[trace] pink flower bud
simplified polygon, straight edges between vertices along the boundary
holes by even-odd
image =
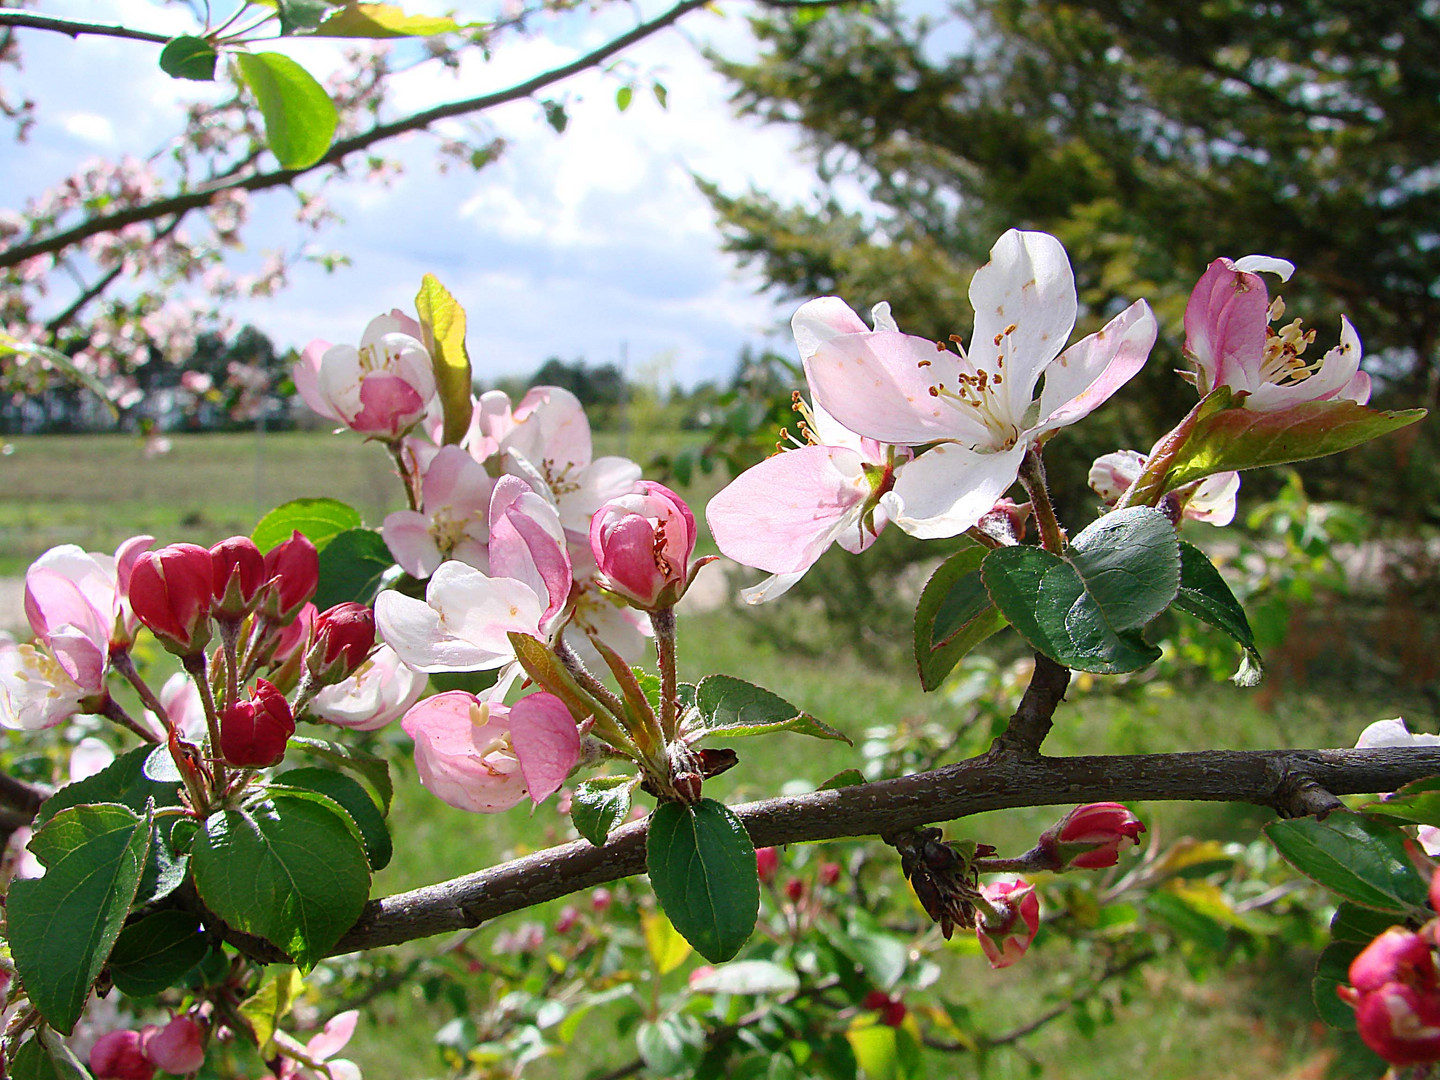
[[[192,655],[203,650],[210,639],[210,612],[213,595],[213,571],[210,551],[193,544],[173,544],[152,552],[143,552],[137,558],[130,577],[129,598],[133,612],[156,636],[169,651],[182,655]]]
[[[773,880],[777,871],[779,863],[779,852],[775,847],[764,847],[756,849],[757,874],[761,883],[767,884]]]
[[[271,661],[276,664],[283,664],[298,652],[303,653],[310,641],[315,619],[318,613],[313,603],[306,602],[291,622],[282,629],[274,647]]]
[[[594,890],[591,894],[591,906],[593,911],[597,913],[602,913],[610,907],[613,899],[612,894],[608,889],[602,887]]]
[[[303,605],[313,597],[319,583],[319,565],[317,552],[310,540],[297,530],[290,539],[278,545],[264,556],[264,570],[267,582],[260,608],[261,612],[277,624],[288,624],[295,618]]]
[[[1135,845],[1139,845],[1139,834],[1146,831],[1144,824],[1124,806],[1118,803],[1108,802],[1083,805],[1073,810],[1040,837],[1037,845],[1054,858],[1057,870],[1106,868],[1117,864],[1119,847],[1127,839]]]
[[[656,482],[639,481],[636,492],[608,501],[591,517],[590,545],[605,587],[640,609],[654,610],[673,606],[686,591],[692,574],[690,562],[696,544],[696,524],[691,510],[678,495]]]
[[[1353,960],[1349,970],[1350,985],[1361,994],[1372,992],[1389,983],[1400,982],[1421,990],[1434,991],[1439,986],[1431,944],[1425,936],[1400,926],[1394,926],[1381,933]]]
[[[195,1072],[203,1065],[205,1058],[204,1040],[205,1032],[198,1022],[187,1016],[175,1016],[165,1027],[154,1029],[143,1041],[144,1053],[153,1064],[165,1072],[181,1075]]]
[[[798,878],[792,878],[785,883],[784,888],[785,895],[793,902],[797,903],[805,896],[805,885],[804,881]]]
[[[315,617],[311,644],[305,656],[306,668],[314,679],[323,684],[337,683],[350,676],[368,657],[375,644],[376,629],[373,611],[367,606],[352,602],[344,602],[326,610]]]
[[[220,739],[223,756],[231,765],[254,768],[271,766],[283,759],[288,739],[295,731],[295,723],[284,695],[265,679],[257,679],[249,700],[238,702],[222,712],[220,718]]]
[[[993,917],[981,909],[977,922],[977,937],[993,969],[1007,967],[1019,960],[1029,948],[1039,928],[1039,901],[1033,886],[1022,879],[980,886],[981,895],[994,911]]]
[[[839,863],[831,861],[825,861],[820,864],[818,872],[818,879],[821,886],[832,887],[839,881],[842,869]]]
[[[1393,982],[1361,995],[1356,1008],[1357,1030],[1365,1043],[1388,1063],[1400,1066],[1418,1065],[1440,1060],[1440,997],[1433,991],[1423,992],[1403,983]]]
[[[89,1056],[89,1067],[96,1080],[151,1080],[155,1072],[155,1067],[143,1053],[141,1033],[131,1030],[116,1030],[103,1035],[94,1043]]]
[[[248,537],[234,536],[221,542],[210,549],[213,573],[214,613],[220,618],[237,619],[249,613],[258,601],[260,592],[266,581],[264,558],[256,545]]]
[[[574,905],[567,905],[561,911],[554,928],[557,934],[566,934],[576,926],[580,919],[580,912]]]

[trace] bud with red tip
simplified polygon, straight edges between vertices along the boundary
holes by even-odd
[[[1005,967],[1017,962],[1028,949],[1038,931],[1040,921],[1039,901],[1033,886],[1022,879],[980,886],[980,892],[990,911],[980,908],[976,929],[978,940],[993,969]]]
[[[778,869],[779,861],[778,849],[774,847],[762,847],[755,850],[758,879],[763,884],[769,884],[774,878]]]
[[[1146,831],[1144,824],[1127,808],[1119,803],[1105,802],[1084,805],[1073,810],[1039,838],[1038,846],[1052,857],[1055,870],[1108,868],[1117,864],[1119,848],[1127,840],[1139,845],[1139,834]]]
[[[613,897],[611,891],[602,887],[594,890],[591,894],[591,906],[593,911],[597,913],[602,913],[610,907],[613,901]]]
[[[258,610],[273,622],[287,625],[295,618],[303,605],[313,597],[319,582],[319,567],[318,554],[312,542],[297,530],[290,539],[278,545],[264,556],[264,571],[267,582]]]
[[[212,583],[214,596],[213,607],[216,616],[223,619],[236,620],[242,618],[254,609],[266,580],[264,557],[252,540],[243,536],[235,536],[220,542],[210,549],[213,573]]]
[[[1352,962],[1349,972],[1350,985],[1337,987],[1339,997],[1356,1009],[1357,1030],[1368,1046],[1390,1064],[1404,1066],[1440,1061],[1440,983],[1429,937],[1397,925],[1377,936]]]
[[[96,1080],[151,1080],[155,1072],[155,1066],[144,1054],[141,1033],[128,1029],[107,1032],[96,1041],[89,1054],[89,1067]]]
[[[1437,990],[1437,974],[1431,943],[1426,936],[1400,926],[1393,926],[1379,935],[1353,960],[1349,970],[1350,986],[1361,994],[1372,992],[1391,982],[1402,982],[1421,990],[1432,991]]]
[[[289,737],[295,733],[295,723],[289,706],[283,694],[265,679],[257,679],[248,700],[238,702],[222,711],[220,718],[220,742],[223,756],[232,766],[256,768],[271,766],[283,759]]]
[[[608,501],[591,517],[590,546],[602,576],[602,585],[635,607],[650,611],[672,607],[684,593],[697,570],[708,558],[690,565],[698,535],[692,511],[677,494],[657,482],[639,481],[633,493]]]
[[[909,1012],[901,999],[879,990],[871,990],[863,1000],[863,1008],[879,1011],[881,1023],[893,1027],[900,1027]]]
[[[842,869],[839,863],[832,861],[825,861],[820,864],[818,871],[818,879],[821,886],[832,887],[839,881]]]
[[[201,653],[211,638],[210,615],[213,593],[213,566],[211,552],[197,545],[181,543],[142,553],[136,559],[129,581],[129,601],[135,616],[151,630],[167,650],[182,656]]]
[[[556,934],[567,934],[580,922],[580,914],[579,909],[572,905],[567,905],[561,910],[554,927]]]
[[[367,659],[375,644],[376,629],[373,610],[364,605],[345,601],[315,616],[311,643],[305,655],[305,669],[318,684],[327,685],[345,680]]]
[[[792,878],[785,883],[784,890],[786,897],[795,903],[799,903],[803,898],[805,894],[805,884],[803,880],[798,878]]]
[[[205,1034],[203,1027],[194,1019],[188,1016],[175,1016],[164,1028],[149,1026],[142,1033],[142,1044],[145,1055],[155,1066],[168,1073],[183,1075],[195,1072],[203,1065],[205,1058],[204,1040]]]

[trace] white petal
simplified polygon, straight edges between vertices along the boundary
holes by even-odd
[[[740,596],[746,604],[755,605],[775,599],[784,594],[805,575],[805,570],[795,573],[773,575],[755,586],[740,590]]]
[[[828,296],[812,300],[803,305],[792,318],[792,330],[801,359],[805,360],[814,354],[820,344],[842,335],[867,332],[869,328],[857,314],[839,297]]]
[[[922,539],[954,536],[977,524],[1015,482],[1028,445],[1023,441],[1009,450],[996,453],[978,453],[953,444],[942,444],[932,448],[898,470],[895,487],[880,499],[894,523],[907,533]]]
[[[1256,254],[1252,254],[1234,261],[1235,268],[1244,272],[1255,273],[1267,272],[1275,274],[1283,281],[1288,281],[1295,268],[1293,263],[1280,258]]]
[[[1440,745],[1440,735],[1410,732],[1403,718],[1395,718],[1374,722],[1363,730],[1355,748],[1378,748],[1411,747],[1425,745]]]

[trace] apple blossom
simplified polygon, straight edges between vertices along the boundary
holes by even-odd
[[[140,1032],[123,1029],[108,1032],[100,1036],[90,1050],[88,1064],[96,1080],[152,1080],[156,1067],[144,1054]]]
[[[1415,1065],[1440,1060],[1440,988],[1430,936],[1395,925],[1378,936],[1353,960],[1349,969],[1349,985],[1336,987],[1340,998],[1355,1008],[1357,1027],[1366,1044],[1389,1063],[1397,1065]]]
[[[1285,261],[1262,256],[1249,256],[1236,262],[1224,257],[1212,262],[1195,286],[1185,310],[1185,354],[1196,367],[1191,377],[1202,397],[1221,385],[1230,388],[1245,409],[1268,412],[1283,410],[1305,402],[1330,400],[1366,403],[1370,395],[1370,377],[1358,369],[1362,353],[1360,339],[1346,317],[1341,318],[1340,344],[1315,361],[1302,360],[1305,348],[1315,340],[1315,330],[1304,331],[1298,319],[1276,331],[1270,324],[1283,316],[1285,303],[1277,298],[1272,304],[1259,272],[1273,272],[1287,280],[1294,266]]]
[[[264,557],[252,540],[243,536],[233,536],[215,545],[210,550],[213,567],[213,608],[216,616],[233,620],[248,614],[258,602],[261,590],[266,581]]]
[[[115,760],[114,751],[103,741],[92,736],[88,736],[79,740],[70,756],[68,769],[70,782],[74,783],[100,772]]]
[[[590,546],[601,576],[601,586],[644,610],[673,607],[683,595],[704,560],[690,566],[697,538],[696,524],[690,508],[677,494],[657,482],[639,481],[634,492],[606,502],[591,518]]]
[[[238,767],[259,768],[274,765],[283,759],[289,737],[295,733],[295,723],[285,696],[264,678],[256,680],[247,700],[240,701],[224,709],[220,716],[220,749],[227,762]]]
[[[913,446],[936,444],[908,464],[879,502],[902,529],[922,539],[952,536],[972,528],[1016,480],[1026,452],[1054,430],[1078,421],[1106,400],[1142,367],[1156,338],[1156,321],[1144,301],[1135,302],[1098,331],[1061,353],[1075,321],[1077,303],[1073,277],[1063,246],[1049,234],[1009,230],[992,247],[991,261],[975,272],[969,291],[977,315],[969,352],[956,341],[954,350],[889,329],[843,334],[821,341],[804,366],[817,403],[847,429],[884,443]],[[1046,379],[1037,401],[1034,390],[1043,374]]]
[[[135,614],[155,635],[168,650],[183,656],[200,653],[211,638],[210,611],[213,598],[213,565],[210,551],[197,545],[181,543],[141,553],[136,560],[130,579],[129,598]]]
[[[510,707],[498,702],[485,702],[464,691],[449,691],[424,700],[410,709],[401,722],[406,733],[414,739],[417,774],[423,786],[452,807],[487,814],[512,808],[529,794],[535,803],[557,790],[579,757],[580,739],[573,719],[560,701],[547,694],[531,695]]]
[[[1357,749],[1428,746],[1440,745],[1440,735],[1425,733],[1411,733],[1404,718],[1397,717],[1389,719],[1377,721],[1367,726],[1362,732],[1356,744]]]
[[[265,554],[264,571],[268,582],[261,601],[260,611],[274,623],[282,625],[291,623],[304,605],[313,597],[318,586],[319,572],[318,553],[313,543],[296,529],[291,537]]]
[[[432,358],[422,342],[419,324],[397,310],[371,320],[358,347],[315,341],[306,348],[291,372],[298,394],[317,414],[336,420],[361,434],[385,440],[397,440],[424,417],[437,395]]]
[[[381,533],[397,563],[413,577],[427,578],[449,557],[483,570],[487,570],[488,512],[494,481],[483,467],[458,446],[442,446],[425,466],[421,483],[421,510],[399,510],[386,516]]]
[[[142,1032],[142,1044],[145,1055],[152,1063],[165,1072],[182,1075],[196,1072],[205,1063],[204,1029],[195,1019],[183,1015],[173,1017],[164,1027],[148,1026]]]
[[[176,729],[182,739],[197,741],[203,737],[206,731],[206,720],[202,699],[194,681],[185,672],[176,672],[170,676],[162,686],[158,694],[159,703],[164,707],[170,724]],[[158,725],[161,719],[147,709],[146,717]]]
[[[315,615],[310,642],[304,661],[309,677],[326,686],[346,679],[363,664],[374,647],[376,632],[374,613],[368,606],[353,602],[343,602]]]
[[[378,730],[405,713],[424,693],[427,681],[423,674],[403,663],[393,649],[383,644],[346,679],[324,688],[309,702],[308,711],[315,717],[343,727],[364,731]]]
[[[1229,525],[1234,518],[1240,481],[1239,472],[1230,471],[1215,474],[1172,493],[1172,497],[1183,500],[1182,517],[1218,526]],[[1147,461],[1147,456],[1132,450],[1120,450],[1100,456],[1093,462],[1088,477],[1089,485],[1107,506],[1113,507],[1141,474]]]
[[[976,929],[978,940],[993,969],[1007,967],[1019,960],[1029,948],[1039,929],[1039,900],[1032,885],[1020,879],[981,885],[980,892],[991,912],[980,906]]]
[[[347,1059],[333,1057],[350,1041],[358,1022],[359,1010],[348,1010],[335,1016],[325,1024],[322,1030],[308,1041],[304,1048],[305,1058],[316,1067],[311,1067],[289,1057],[284,1058],[274,1080],[362,1080],[361,1071],[355,1063]]]
[[[1139,834],[1146,831],[1144,824],[1127,808],[1120,803],[1106,802],[1083,805],[1071,811],[1060,821],[1042,834],[1037,846],[1053,857],[1059,870],[1074,869],[1098,869],[1117,865],[1121,843],[1127,840],[1136,845],[1140,843]]]

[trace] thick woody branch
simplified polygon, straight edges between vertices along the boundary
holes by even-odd
[[[89,219],[70,228],[0,251],[0,269],[13,266],[33,257],[65,249],[92,236],[118,230],[126,226],[207,206],[218,192],[229,190],[257,191],[290,184],[302,176],[328,166],[336,165],[349,155],[405,133],[423,129],[440,120],[482,111],[522,98],[600,64],[617,53],[667,27],[690,12],[706,5],[710,0],[685,0],[655,18],[640,24],[581,57],[500,91],[436,106],[336,142],[320,160],[308,168],[223,176],[182,194],[173,195]]]
[[[1222,751],[1106,757],[1049,758],[1027,753],[995,753],[908,777],[750,803],[734,808],[757,847],[875,835],[1007,808],[1109,801],[1209,801],[1253,803],[1291,815],[1317,791],[1338,795],[1392,791],[1413,780],[1440,773],[1440,749]],[[496,917],[645,871],[645,821],[620,827],[601,848],[578,840],[459,878],[369,902],[360,919],[333,950],[341,953],[395,944],[476,925]]]
[[[23,27],[53,31],[75,38],[85,35],[107,36],[148,42],[163,45],[171,39],[167,35],[110,24],[92,23],[26,12],[0,12],[0,27]]]

